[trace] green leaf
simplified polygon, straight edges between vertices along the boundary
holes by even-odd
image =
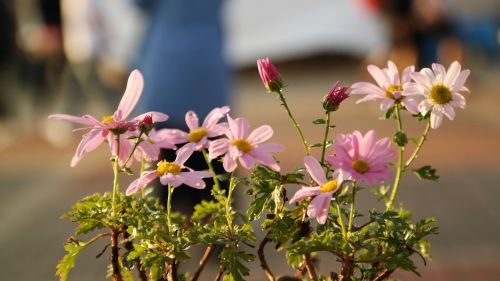
[[[432,168],[429,164],[418,169],[413,170],[413,171],[420,179],[424,179],[436,181],[439,179],[439,175],[436,174],[436,169]]]
[[[317,119],[313,121],[312,122],[312,123],[318,125],[322,124],[326,124],[326,120],[324,119],[319,118],[321,119]]]
[[[78,256],[85,246],[80,245],[76,244],[66,244],[64,247],[67,252],[68,252],[61,260],[57,265],[56,268],[56,275],[60,277],[60,281],[66,281],[68,277],[69,271],[74,267],[77,256]]]
[[[394,115],[395,107],[394,105],[390,107],[385,114],[384,118],[387,119],[391,119]]]

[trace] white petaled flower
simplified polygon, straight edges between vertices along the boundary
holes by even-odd
[[[358,103],[380,99],[382,101],[380,105],[381,110],[386,111],[396,102],[400,102],[410,113],[415,114],[419,113],[417,106],[418,102],[411,96],[418,95],[413,89],[410,76],[415,70],[415,66],[409,66],[404,69],[401,77],[396,66],[392,61],[388,61],[388,67],[381,69],[374,65],[370,65],[366,68],[378,85],[367,82],[360,82],[354,83],[351,87],[351,94],[363,94],[367,96],[357,101]]]
[[[459,93],[460,91],[470,92],[464,85],[465,82],[470,73],[468,69],[461,71],[461,65],[456,61],[450,65],[447,71],[443,65],[436,63],[432,64],[432,70],[428,68],[424,68],[419,72],[412,73],[411,76],[416,83],[415,90],[426,98],[418,105],[419,112],[424,116],[430,113],[431,128],[435,129],[440,127],[444,115],[452,121],[455,117],[455,107],[464,109],[466,105],[465,97]]]

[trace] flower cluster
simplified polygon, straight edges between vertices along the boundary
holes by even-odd
[[[255,259],[246,246],[255,244],[258,237],[249,223],[263,217],[262,228],[266,233],[257,250],[261,265],[269,280],[276,280],[265,259],[264,246],[273,242],[277,249],[286,249],[287,263],[300,272],[307,272],[309,280],[327,280],[326,276],[318,276],[315,266],[310,259],[314,252],[327,251],[337,256],[341,269],[337,275],[339,280],[382,280],[389,277],[397,268],[417,272],[412,256],[429,257],[427,236],[438,233],[432,218],[413,223],[408,211],[394,206],[403,173],[413,171],[421,179],[435,180],[439,177],[431,166],[412,167],[431,129],[440,127],[444,115],[453,121],[456,108],[465,108],[465,98],[459,93],[469,90],[463,85],[470,73],[455,62],[446,70],[440,63],[416,72],[414,66],[405,67],[401,76],[395,64],[389,61],[386,69],[369,64],[368,71],[377,83],[360,82],[340,87],[337,81],[319,103],[325,116],[312,122],[323,127],[324,133],[322,142],[310,145],[286,101],[281,75],[269,58],[256,61],[263,85],[269,93],[276,94],[294,126],[304,147],[303,166],[293,171],[282,168],[275,156],[286,149],[282,144],[268,143],[275,131],[267,124],[251,130],[249,121],[243,117],[235,117],[228,106],[213,108],[201,123],[195,111],[188,111],[185,116],[187,131],[174,128],[155,129],[155,123],[167,121],[168,115],[158,112],[148,112],[127,120],[140,98],[144,84],[142,74],[136,69],[130,74],[125,92],[115,112],[99,120],[91,115],[77,116],[62,114],[49,115],[49,119],[62,120],[84,125],[80,130],[86,130],[71,162],[73,167],[87,154],[106,141],[109,145],[114,174],[112,194],[90,196],[80,201],[66,217],[79,224],[76,233],[81,234],[106,229],[86,243],[72,237],[65,248],[69,252],[58,265],[57,274],[65,281],[77,255],[87,246],[104,237],[111,237],[111,280],[123,280],[122,275],[132,276],[130,271],[137,268],[141,280],[185,280],[189,275],[180,276],[177,267],[181,261],[190,258],[188,250],[197,245],[206,245],[207,249],[192,280],[198,280],[205,264],[216,247],[220,248],[220,270],[215,280],[240,280],[250,272],[244,264]],[[366,96],[356,102],[380,100],[386,119],[396,119],[397,130],[392,137],[379,138],[373,129],[363,134],[356,130],[331,136],[333,116],[350,94]],[[211,189],[213,201],[203,201],[194,207],[194,214],[190,218],[170,212],[173,190],[183,185],[198,189],[207,188],[206,178],[213,178]],[[410,148],[401,115],[408,111],[414,119],[426,121],[426,128],[406,160],[404,150]],[[374,207],[367,216],[360,215],[356,200],[358,192],[369,187],[385,206],[383,212]],[[233,193],[238,185],[246,185],[253,199],[243,214],[232,208]],[[157,179],[168,191],[166,207],[161,206],[142,190]],[[139,173],[123,194],[120,190],[119,174],[123,172],[133,176],[133,158],[142,164]],[[204,155],[208,170],[194,170],[185,163],[196,152]],[[161,149],[175,150],[176,157],[173,161],[159,158]],[[212,164],[220,160],[225,171],[224,175],[217,174]],[[238,177],[238,166],[249,171],[248,177]],[[287,198],[288,188],[299,188],[291,198]],[[218,182],[227,180],[228,185],[225,191]],[[121,242],[127,252],[120,253]]]
[[[389,60],[387,68],[381,69],[374,65],[368,65],[368,71],[376,81],[377,85],[367,82],[359,82],[352,85],[352,94],[363,94],[367,96],[357,101],[358,103],[373,100],[382,99],[381,110],[387,110],[395,103],[399,103],[412,114],[420,114],[425,117],[430,111],[431,127],[435,129],[441,126],[443,114],[451,120],[455,117],[454,107],[465,109],[465,98],[458,92],[465,91],[469,91],[464,84],[471,71],[467,70],[461,71],[461,66],[457,61],[453,62],[447,71],[443,65],[436,63],[432,64],[432,70],[428,68],[424,68],[417,73],[414,66],[410,66],[404,69],[401,78],[397,68],[393,62]]]

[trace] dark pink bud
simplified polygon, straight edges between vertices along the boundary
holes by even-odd
[[[266,58],[257,60],[258,71],[262,81],[268,92],[276,92],[281,90],[283,86],[281,79],[280,74],[269,58]]]
[[[145,133],[147,136],[149,133],[153,128],[153,120],[152,115],[147,115],[145,116],[144,116],[143,120],[139,121],[138,126],[141,132]]]
[[[344,100],[350,96],[347,92],[348,88],[350,87],[346,85],[339,88],[338,85],[339,85],[339,81],[337,81],[326,96],[324,97],[322,102],[323,104],[324,109],[329,112],[336,111],[343,100]]]

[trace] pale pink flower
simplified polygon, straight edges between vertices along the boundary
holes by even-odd
[[[415,114],[419,113],[417,106],[418,102],[411,96],[419,94],[413,90],[410,76],[415,70],[414,66],[405,67],[401,77],[396,66],[392,61],[388,61],[388,67],[381,69],[374,65],[369,65],[367,68],[368,71],[375,80],[377,85],[367,82],[360,82],[354,83],[351,87],[351,94],[363,94],[367,96],[357,101],[357,103],[381,99],[382,101],[380,105],[381,110],[386,111],[396,102],[400,102],[410,113]]]
[[[465,82],[470,73],[469,69],[461,71],[461,65],[456,61],[450,65],[447,72],[443,65],[434,63],[432,69],[425,68],[418,72],[411,74],[411,76],[416,82],[416,90],[426,98],[418,105],[419,112],[424,116],[431,111],[430,121],[433,129],[437,128],[442,124],[443,114],[451,120],[455,119],[455,112],[454,107],[464,109],[466,105],[465,97],[458,93],[460,91],[470,92],[464,85]]]
[[[159,162],[156,169],[143,172],[141,176],[130,184],[126,191],[126,195],[130,195],[135,193],[146,186],[158,176],[162,185],[169,185],[173,187],[177,187],[182,184],[184,184],[197,189],[204,189],[206,185],[202,178],[212,177],[213,173],[206,171],[193,171],[184,165],[191,154],[185,153],[178,153],[174,162],[167,162],[165,159]]]
[[[168,116],[162,113],[156,112],[149,112],[138,116],[129,121],[125,120],[132,111],[137,103],[142,93],[144,82],[142,75],[138,70],[134,70],[129,76],[126,89],[117,109],[113,115],[105,116],[99,122],[95,117],[88,115],[80,116],[82,117],[64,114],[54,114],[47,117],[52,120],[61,120],[68,121],[89,126],[89,131],[83,137],[71,162],[73,168],[81,159],[85,154],[95,149],[107,138],[110,143],[111,151],[113,155],[118,154],[119,162],[124,162],[128,156],[131,149],[130,141],[128,141],[122,136],[128,131],[135,130],[138,122],[144,119],[145,115],[150,115],[154,122],[160,122],[168,120]],[[116,139],[110,135],[118,135],[120,139],[120,151],[116,152]]]
[[[364,136],[358,131],[355,131],[351,134],[341,134],[336,137],[336,142],[333,146],[334,154],[327,156],[327,161],[333,166],[349,175],[355,180],[363,181],[369,184],[385,181],[390,175],[389,166],[389,161],[395,156],[395,152],[390,149],[391,142],[389,138],[384,138],[377,141],[375,131],[371,130]]]
[[[257,60],[257,65],[260,77],[264,85],[269,92],[278,91],[282,89],[283,85],[280,74],[269,58],[266,58]]]
[[[339,169],[332,174],[332,179],[328,181],[323,170],[318,160],[311,156],[305,156],[304,162],[306,169],[311,177],[318,186],[304,186],[298,191],[295,194],[289,202],[291,204],[303,199],[314,196],[307,209],[307,215],[311,218],[316,218],[317,222],[321,224],[325,223],[327,219],[330,204],[333,194],[341,187],[342,183],[345,179],[343,173]]]
[[[162,129],[158,130],[152,129],[148,135],[143,135],[142,138],[144,140],[139,143],[135,152],[134,151],[134,156],[139,162],[143,156],[147,162],[157,161],[161,150],[162,149],[176,149],[175,141],[175,137],[170,134],[169,129]]]
[[[204,148],[208,148],[209,142],[209,138],[217,137],[223,134],[227,128],[227,124],[223,123],[218,123],[230,110],[228,106],[214,108],[206,117],[200,127],[197,114],[192,111],[188,111],[185,116],[185,121],[190,131],[189,133],[176,129],[169,129],[169,133],[173,138],[172,140],[175,144],[186,143],[179,151],[188,151],[192,153],[194,151],[199,151]]]
[[[243,118],[232,119],[229,115],[227,115],[229,127],[225,131],[226,138],[217,139],[211,142],[209,148],[209,160],[214,159],[221,155],[225,154],[223,162],[224,169],[228,172],[234,171],[237,166],[236,160],[238,160],[245,169],[251,169],[257,164],[261,164],[277,171],[281,169],[271,154],[276,152],[280,152],[284,151],[284,146],[277,144],[262,144],[273,136],[273,131],[271,127],[267,125],[260,126],[249,134],[249,123],[247,119]]]

